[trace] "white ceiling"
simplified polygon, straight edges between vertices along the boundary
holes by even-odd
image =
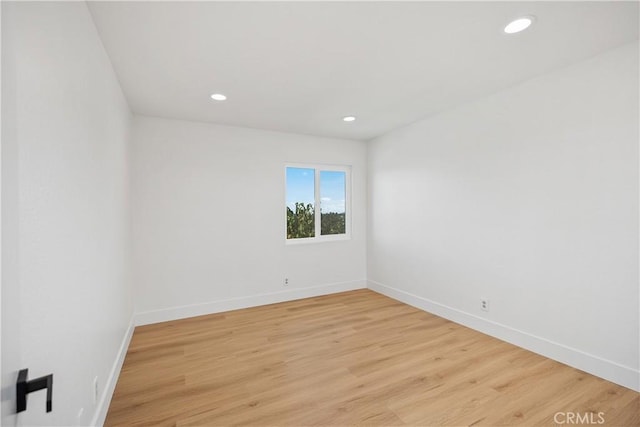
[[[461,103],[483,96],[638,38],[638,2],[464,2],[89,2],[89,7],[132,110],[138,114],[325,136],[366,140]],[[523,15],[536,15],[536,24],[523,33],[508,36],[501,31],[511,19]],[[226,102],[213,102],[208,96],[215,91],[229,96]],[[355,114],[357,121],[345,124],[340,118]]]

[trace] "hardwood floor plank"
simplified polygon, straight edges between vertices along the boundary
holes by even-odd
[[[139,327],[135,330],[108,413],[105,426],[182,426],[267,425],[290,426],[383,425],[554,425],[554,415],[561,411],[604,416],[605,426],[640,426],[640,398],[638,393],[367,290],[349,292]]]

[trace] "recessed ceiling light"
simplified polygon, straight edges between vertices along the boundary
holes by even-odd
[[[525,16],[516,19],[511,22],[504,28],[504,32],[508,34],[518,33],[530,27],[534,20],[533,16]]]
[[[352,122],[356,120],[356,117],[352,116],[345,116],[344,118],[343,116],[343,121],[348,122]]]
[[[212,99],[218,101],[223,101],[227,99],[226,95],[215,93],[211,95],[211,97]]]

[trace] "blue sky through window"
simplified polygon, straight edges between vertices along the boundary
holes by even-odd
[[[339,171],[320,171],[320,183],[321,209],[322,213],[331,213],[329,212],[341,213],[345,213],[345,172]]]
[[[311,168],[306,168],[286,167],[286,205],[293,210],[296,202],[301,202],[305,204],[314,204],[315,198],[314,193],[315,171]],[[320,187],[321,209],[323,213],[333,212],[340,213],[345,213],[346,174],[342,171],[320,171]]]
[[[295,202],[301,202],[305,204],[314,204],[315,199],[314,194],[314,185],[315,180],[314,169],[302,168],[287,167],[286,172],[286,205],[293,210],[295,210]]]

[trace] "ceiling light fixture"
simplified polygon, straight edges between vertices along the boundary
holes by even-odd
[[[508,34],[512,34],[520,32],[530,27],[534,20],[534,16],[523,16],[512,21],[504,28],[504,32]]]
[[[226,95],[215,93],[211,95],[211,98],[216,101],[223,101],[227,99]]]
[[[343,116],[343,121],[348,122],[352,122],[356,120],[356,117],[352,116],[345,116],[344,118]]]

